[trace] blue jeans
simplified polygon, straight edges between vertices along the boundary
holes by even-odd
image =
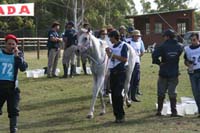
[[[197,105],[199,113],[200,115],[200,73],[194,73],[189,75],[192,88],[193,95]]]
[[[133,99],[132,100],[136,98],[136,93],[138,92],[140,79],[140,64],[138,63],[136,63],[133,71],[130,83],[129,94],[129,98]]]

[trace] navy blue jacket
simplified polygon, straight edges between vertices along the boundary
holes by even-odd
[[[160,66],[159,75],[160,76],[167,78],[171,78],[176,77],[179,75],[179,58],[182,52],[183,52],[183,48],[181,44],[177,42],[178,41],[174,39],[171,39],[167,40],[162,44],[156,48],[154,52],[152,54],[152,63]]]
[[[48,40],[47,45],[48,49],[56,49],[60,48],[60,46],[59,42],[54,42],[49,39],[52,37],[59,37],[58,33],[56,31],[50,30],[48,33]]]
[[[77,38],[76,31],[73,29],[69,29],[67,30],[66,30],[63,37],[67,39],[67,42],[66,47],[70,47],[72,45],[76,45],[77,43]]]
[[[15,57],[14,58],[15,63],[14,66],[14,83],[13,81],[1,80],[0,81],[0,85],[11,84],[13,84],[14,86],[16,79],[17,81],[18,69],[23,72],[24,71],[28,68],[28,64],[25,62],[23,53],[21,52],[18,53],[19,56]],[[3,50],[1,51],[5,54],[9,54],[7,53]]]

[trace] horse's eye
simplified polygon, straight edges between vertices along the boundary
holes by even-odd
[[[85,36],[84,41],[87,41],[87,37],[86,38]]]

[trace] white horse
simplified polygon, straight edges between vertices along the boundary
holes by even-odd
[[[103,91],[104,83],[108,62],[108,58],[104,49],[109,46],[106,43],[106,42],[101,41],[98,39],[85,29],[81,29],[78,36],[78,50],[80,53],[84,53],[87,54],[88,59],[92,60],[91,61],[91,69],[93,76],[93,93],[91,105],[90,110],[87,116],[87,118],[93,118],[94,114],[93,115],[95,103],[99,93],[100,93],[100,98],[102,109],[100,115],[106,114],[105,113],[105,103],[103,97]]]
[[[91,69],[93,76],[93,95],[90,110],[87,116],[87,118],[93,118],[94,116],[94,108],[97,97],[100,92],[100,97],[102,108],[100,115],[106,114],[105,113],[105,103],[103,97],[103,92],[105,76],[108,69],[108,58],[106,54],[105,49],[109,46],[103,40],[103,42],[98,39],[85,29],[81,29],[78,36],[78,51],[82,53],[86,53],[88,57],[91,61]],[[129,107],[130,105],[130,103],[128,99],[128,91],[129,89],[132,72],[135,65],[135,61],[136,53],[134,49],[128,44],[127,45],[129,50],[128,51],[128,64],[129,62],[128,68],[126,74],[127,74],[125,83],[124,88],[124,95],[125,93],[124,99]]]

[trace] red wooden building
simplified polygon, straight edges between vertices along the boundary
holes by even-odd
[[[163,40],[162,35],[163,31],[164,31],[169,28],[173,28],[178,34],[183,35],[188,31],[190,31],[194,30],[194,13],[195,9],[186,9],[184,10],[180,10],[164,12],[160,12],[147,14],[141,15],[130,16],[126,16],[126,19],[133,19],[134,27],[135,29],[139,29],[143,35],[142,38],[146,47],[149,45],[152,45],[153,43],[160,44]]]

